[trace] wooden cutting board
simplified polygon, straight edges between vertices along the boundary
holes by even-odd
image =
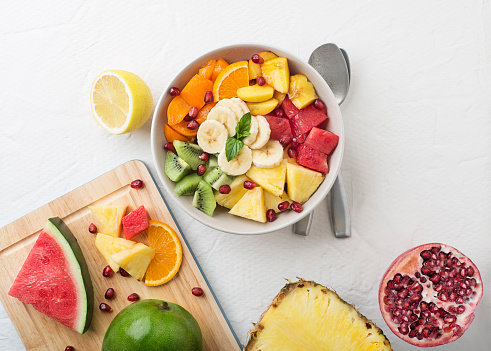
[[[106,329],[117,313],[130,304],[126,297],[132,293],[138,293],[141,298],[156,298],[179,304],[188,310],[197,320],[201,328],[203,336],[203,350],[218,351],[242,350],[240,344],[224,314],[185,239],[175,221],[151,175],[142,161],[130,161],[32,212],[0,229],[0,298],[27,350],[64,350],[67,345],[72,345],[77,351],[84,350],[93,351],[100,350]],[[94,315],[90,329],[83,336],[35,310],[31,305],[24,304],[7,294],[14,280],[44,225],[49,217],[60,217],[70,229],[77,239],[86,259],[94,289]],[[172,227],[180,237],[183,250],[183,261],[179,272],[171,281],[158,287],[147,287],[136,279],[115,274],[109,278],[102,277],[102,270],[107,264],[94,245],[95,235],[88,232],[88,225],[95,220],[87,205],[128,204],[127,213],[144,204],[150,219],[163,221]],[[116,291],[115,298],[109,301],[104,299],[104,293],[110,286]],[[132,189],[129,184],[136,179],[142,179],[145,186],[141,189]],[[100,311],[98,307],[100,302],[107,302],[114,310],[109,313]],[[198,286],[204,290],[204,295],[200,297],[192,296],[191,289]],[[146,243],[146,234],[139,234],[132,239]]]

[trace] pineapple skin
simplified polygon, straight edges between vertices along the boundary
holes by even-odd
[[[264,327],[261,323],[264,318],[270,309],[278,307],[287,295],[296,289],[305,288],[321,287],[322,291],[330,292],[343,303],[350,307],[356,312],[358,316],[365,324],[367,328],[377,333],[383,341],[383,345],[379,348],[372,350],[389,351],[393,351],[393,350],[389,341],[386,337],[381,329],[356,310],[354,306],[348,303],[339,297],[336,292],[313,281],[309,281],[299,278],[300,280],[296,282],[290,282],[283,287],[277,295],[276,295],[271,303],[262,314],[258,322],[254,323],[254,327],[248,332],[249,339],[247,345],[243,346],[243,351],[252,351],[259,338],[260,334]],[[335,350],[338,351],[355,351],[354,349],[352,350]],[[271,351],[267,349],[261,349],[261,351]],[[281,351],[288,351],[286,348]]]

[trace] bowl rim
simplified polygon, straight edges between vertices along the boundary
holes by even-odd
[[[327,89],[328,94],[334,99],[334,95],[329,85],[315,69],[296,55],[277,47],[268,44],[256,43],[250,43],[232,44],[220,47],[207,52],[188,62],[183,67],[169,82],[167,86],[162,92],[155,107],[152,117],[151,136],[150,140],[152,153],[152,158],[160,180],[166,192],[175,198],[172,189],[169,188],[164,180],[165,174],[162,174],[158,166],[159,162],[156,147],[155,147],[158,119],[158,113],[169,90],[173,86],[175,81],[186,72],[189,67],[194,65],[199,62],[203,62],[203,59],[213,54],[227,50],[245,49],[251,46],[264,48],[264,51],[271,51],[287,58],[293,57],[303,65],[310,67],[309,75],[311,74],[317,77]],[[238,235],[256,235],[269,233],[283,229],[296,223],[311,213],[326,197],[329,193],[340,171],[344,153],[344,146],[345,138],[343,117],[338,104],[336,102],[333,106],[339,116],[340,126],[339,140],[337,149],[340,153],[338,164],[333,168],[329,167],[329,173],[335,175],[323,194],[317,199],[310,210],[301,212],[293,219],[280,222],[264,223],[264,229],[254,231],[254,232],[238,230],[234,231],[223,228],[218,224],[206,222],[196,214],[185,206],[181,202],[176,200],[177,204],[190,216],[202,224],[222,232]],[[271,224],[276,223],[280,223],[272,228]],[[211,217],[208,219],[212,220],[215,218]]]

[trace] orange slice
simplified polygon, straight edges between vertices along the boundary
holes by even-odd
[[[237,97],[236,92],[238,88],[249,86],[249,70],[248,61],[240,61],[230,65],[223,69],[221,73],[217,77],[213,87],[213,93],[215,101],[218,101],[222,99]]]
[[[199,75],[206,79],[211,80],[214,70],[216,62],[216,60],[212,59],[208,61],[199,69]]]
[[[182,247],[178,237],[174,230],[166,224],[162,222],[153,220],[149,220],[148,236],[149,240],[149,246],[155,249],[155,254],[146,271],[145,280],[145,286],[156,286],[164,284],[173,278],[179,270],[182,260]]]
[[[216,79],[221,72],[225,68],[229,65],[223,58],[220,58],[220,59],[216,61],[212,75],[211,79],[213,83],[214,81],[215,83]]]

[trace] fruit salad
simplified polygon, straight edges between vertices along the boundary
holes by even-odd
[[[168,93],[173,97],[167,108],[167,122],[164,126],[164,133],[167,143],[162,147],[166,150],[165,171],[168,178],[175,183],[174,192],[176,196],[193,196],[193,206],[212,217],[217,205],[227,208],[231,214],[260,222],[274,221],[279,213],[289,210],[301,212],[302,206],[320,186],[329,170],[329,157],[337,146],[339,137],[325,128],[329,119],[325,104],[318,97],[312,84],[304,74],[290,75],[288,59],[268,51],[252,55],[250,59],[229,64],[222,58],[207,61],[183,88],[173,86]]]

